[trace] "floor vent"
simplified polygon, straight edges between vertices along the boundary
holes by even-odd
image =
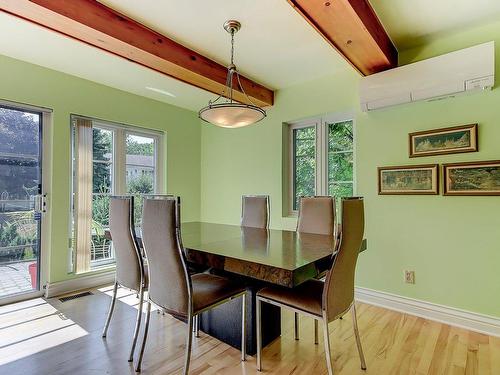
[[[80,293],[65,297],[59,298],[60,302],[64,302],[80,298],[87,296],[93,295],[93,293],[89,291],[85,292]]]

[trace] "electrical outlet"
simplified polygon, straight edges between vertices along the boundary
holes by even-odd
[[[404,271],[405,283],[411,284],[415,284],[415,271],[406,270]]]

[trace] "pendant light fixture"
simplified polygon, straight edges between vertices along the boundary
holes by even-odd
[[[251,100],[245,92],[240,81],[240,77],[234,62],[234,34],[240,30],[241,26],[240,22],[233,20],[229,20],[224,23],[223,27],[231,36],[231,61],[228,70],[226,82],[226,86],[220,95],[214,100],[209,102],[208,106],[202,108],[199,112],[199,117],[203,120],[218,126],[228,128],[237,128],[253,124],[265,118],[266,114],[265,110],[253,104]],[[235,102],[233,98],[233,87],[234,77],[238,85],[250,104]]]

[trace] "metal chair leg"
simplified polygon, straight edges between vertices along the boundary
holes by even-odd
[[[194,318],[193,326],[193,330],[195,334],[195,337],[198,338],[200,337],[199,331],[200,327],[200,315],[196,315]]]
[[[102,336],[104,339],[107,335],[108,328],[111,320],[111,319],[114,309],[117,296],[118,283],[116,281],[113,288],[113,295],[110,307],[103,331]]]
[[[193,327],[193,316],[189,315],[191,316],[188,316],[187,329],[186,354],[185,352],[185,362],[183,374],[188,375],[189,371],[190,360],[191,354],[192,341],[193,331],[192,333]]]
[[[245,293],[242,297],[242,326],[241,357],[241,361],[246,361],[246,295]]]
[[[355,304],[353,303],[351,310],[352,314],[353,325],[356,341],[361,363],[361,367],[362,371],[367,369],[364,355],[360,339],[358,326],[357,321],[357,317]]]
[[[132,345],[128,361],[131,362],[133,361],[133,357],[138,337],[138,335],[140,328],[142,315],[142,311],[144,296],[144,291],[142,287],[139,293],[140,296],[138,309],[136,323],[134,332]]]
[[[328,321],[326,316],[324,314],[323,319],[324,343],[325,347],[325,354],[327,363],[328,373],[329,375],[333,375],[333,367],[332,363],[331,352],[329,336]]]
[[[299,340],[299,314],[295,312],[294,315],[294,324],[295,336],[295,340]]]
[[[258,371],[262,371],[262,342],[261,321],[261,301],[257,296],[256,303],[256,320],[257,350],[257,369]]]
[[[318,337],[318,320],[314,319],[314,341],[315,345],[318,345],[319,342]]]
[[[151,304],[149,300],[147,302],[146,316],[145,319],[145,325],[144,330],[143,339],[140,352],[139,355],[138,360],[135,371],[140,373],[141,369],[142,361],[144,353],[148,332],[150,320],[151,306]]]

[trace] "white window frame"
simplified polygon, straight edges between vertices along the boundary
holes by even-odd
[[[293,208],[295,198],[294,193],[295,174],[294,161],[295,156],[294,152],[293,131],[297,129],[305,128],[314,126],[316,130],[316,162],[315,185],[315,195],[321,196],[328,195],[328,124],[351,121],[353,125],[353,194],[356,195],[357,191],[356,170],[357,166],[356,151],[356,123],[354,114],[350,112],[338,114],[327,114],[300,120],[287,123],[289,136],[288,143],[289,152],[288,153],[289,163],[288,198],[289,216],[297,216],[298,211]]]
[[[77,118],[87,119],[92,121],[92,126],[100,129],[112,131],[113,136],[112,177],[111,195],[126,195],[126,138],[127,134],[150,138],[154,139],[154,194],[161,194],[165,192],[164,181],[164,138],[165,134],[163,132],[99,119],[80,115],[71,115],[71,125],[72,129]],[[114,258],[90,262],[92,271],[103,267],[114,265],[115,261]],[[71,202],[73,202],[73,197],[72,195],[74,191],[73,180],[74,138],[73,129],[71,135],[72,158],[71,169],[72,185],[70,195]],[[70,246],[69,252],[73,256],[69,256],[70,264],[68,265],[69,273],[74,273],[74,249]],[[73,204],[71,204],[70,234],[72,233],[73,217],[74,217]]]

